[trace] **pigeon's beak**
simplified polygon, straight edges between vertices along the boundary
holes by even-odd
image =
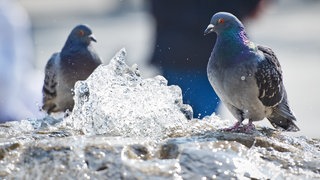
[[[89,37],[90,40],[96,42],[97,42],[97,41],[94,35],[92,33]]]
[[[205,31],[204,30],[204,35],[206,35],[214,31],[214,25],[213,24],[209,24]]]

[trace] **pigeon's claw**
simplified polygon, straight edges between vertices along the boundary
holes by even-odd
[[[236,132],[241,128],[242,122],[239,121],[236,123],[231,127],[222,129],[222,131],[229,132]]]
[[[239,132],[241,132],[249,134],[252,134],[255,130],[255,126],[250,119],[248,124],[243,126],[242,129],[243,130]]]
[[[236,123],[231,127],[222,129],[222,131],[229,132],[234,132],[241,133],[252,134],[255,130],[255,125],[251,122],[253,121],[249,120],[249,123],[245,125],[241,124],[243,123],[239,121]]]

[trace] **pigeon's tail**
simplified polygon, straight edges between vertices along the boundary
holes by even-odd
[[[289,107],[287,101],[286,92],[285,95],[281,103],[275,107],[274,108],[272,113],[268,118],[268,119],[273,126],[278,129],[282,129],[280,130],[295,132],[300,130],[294,122],[296,119]]]
[[[278,129],[280,129],[285,131],[296,132],[300,130],[295,123],[294,123],[292,119],[289,119],[279,115],[279,114],[274,115],[274,113],[272,117],[268,117],[268,119],[273,126]]]

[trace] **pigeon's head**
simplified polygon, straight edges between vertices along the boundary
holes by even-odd
[[[212,32],[217,32],[215,33],[219,34],[222,32],[230,30],[236,30],[243,29],[243,25],[237,17],[230,13],[226,12],[218,12],[212,16],[210,23],[204,32],[204,35],[206,35]]]
[[[97,42],[91,30],[87,25],[81,25],[83,24],[76,26],[71,32],[69,36],[69,39],[74,42],[78,44],[89,45],[92,41]]]

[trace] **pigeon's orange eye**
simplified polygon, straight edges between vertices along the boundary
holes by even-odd
[[[85,34],[83,30],[79,30],[78,32],[79,36],[84,36],[84,34]]]
[[[218,19],[218,23],[224,23],[224,19],[223,18],[219,18],[221,19]]]

